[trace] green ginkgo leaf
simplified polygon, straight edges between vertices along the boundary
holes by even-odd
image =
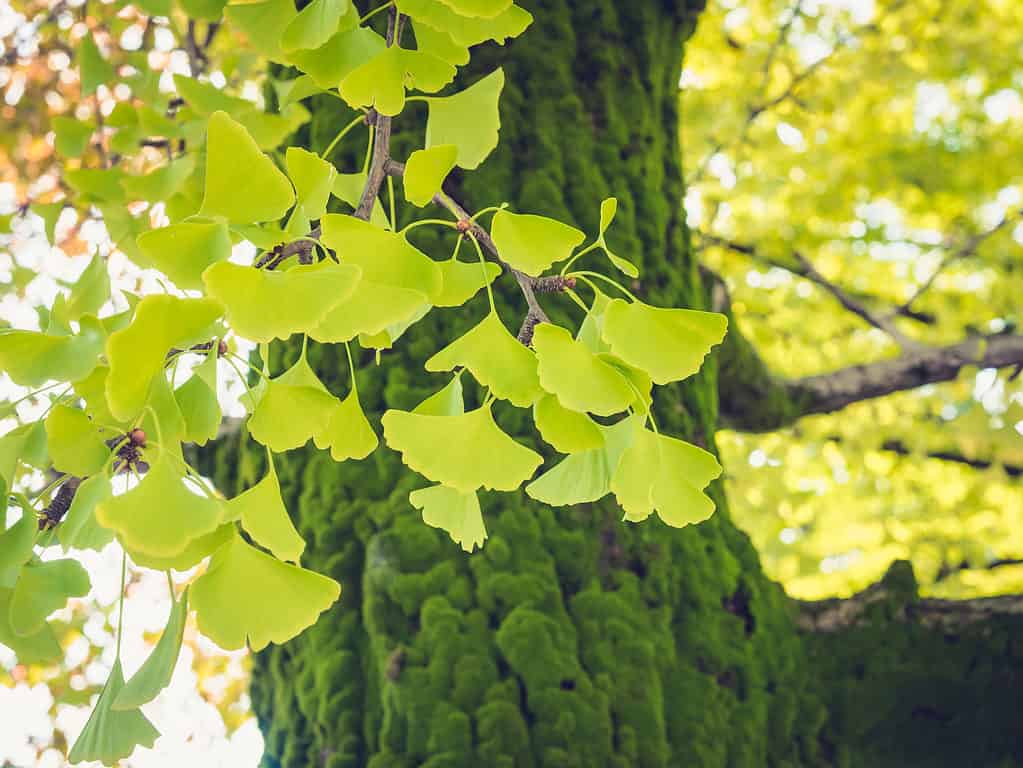
[[[226,6],[224,14],[231,27],[243,33],[249,40],[255,49],[272,61],[286,63],[287,58],[281,48],[281,39],[283,31],[298,14],[293,0],[267,0],[263,2],[233,3]]]
[[[435,262],[408,242],[403,235],[387,231],[368,222],[344,214],[327,214],[321,221],[321,240],[328,247],[336,251],[343,262],[357,266],[362,270],[362,278],[370,282],[394,286],[425,293],[430,303],[441,292],[443,276],[440,269]]]
[[[602,438],[602,447],[571,454],[531,483],[525,489],[527,494],[538,501],[557,506],[570,505],[596,501],[611,492],[611,480],[621,457],[635,432],[630,418],[609,427],[600,427]]]
[[[441,189],[442,184],[455,165],[459,150],[454,144],[435,145],[428,149],[412,151],[406,164],[403,179],[406,200],[419,207],[425,207]]]
[[[286,152],[285,165],[297,192],[297,204],[301,206],[307,217],[311,219],[318,219],[324,214],[337,174],[335,167],[329,162],[310,152],[298,147],[289,147]]]
[[[570,454],[604,447],[604,440],[598,425],[586,414],[564,408],[555,395],[546,394],[533,405],[533,414],[534,422],[543,439],[560,452]]]
[[[456,66],[462,66],[468,63],[470,59],[468,48],[456,43],[446,31],[436,29],[426,24],[416,23],[415,28],[415,34],[417,49],[421,50]]]
[[[308,331],[309,337],[321,343],[339,343],[351,340],[360,334],[378,334],[393,325],[411,319],[420,309],[429,304],[426,295],[420,291],[385,284],[375,283],[362,279],[348,297],[330,309],[317,326]]]
[[[230,257],[232,245],[227,225],[223,218],[182,222],[146,232],[137,238],[137,244],[146,259],[156,268],[163,272],[179,287],[185,289],[202,289],[202,275],[205,269],[215,263],[225,261]]]
[[[251,547],[237,535],[215,554],[208,570],[192,586],[192,605],[196,612],[200,631],[226,650],[241,649],[247,641],[253,651],[259,651],[271,642],[279,644],[288,641],[316,622],[319,615],[330,607],[340,596],[340,584],[327,577],[278,560]],[[274,589],[254,590],[252,585],[274,585]]]
[[[293,334],[307,332],[316,327],[332,307],[345,300],[357,286],[360,269],[347,263],[339,265],[328,261],[310,265],[299,265],[285,271],[268,271],[226,262],[213,265],[202,275],[208,294],[220,300],[226,308],[229,322],[239,335],[258,342],[268,342],[276,338],[286,339]]]
[[[119,691],[113,700],[112,709],[116,711],[133,710],[153,700],[170,683],[181,648],[188,611],[188,589],[186,588],[180,599],[172,602],[166,626],[154,649],[136,672]]]
[[[223,14],[224,9],[227,4],[227,0],[178,0],[179,3],[186,16],[191,19],[200,19],[215,22],[220,20]]]
[[[23,460],[30,431],[28,425],[24,425],[9,432],[0,438],[0,488],[3,498],[7,498],[16,475],[19,460]]]
[[[655,384],[661,385],[687,378],[697,372],[712,347],[722,342],[727,330],[727,317],[721,314],[695,310],[657,308],[638,301],[631,302],[615,299],[610,301],[604,313],[602,337],[610,346],[612,352],[627,363],[648,373]]]
[[[23,637],[37,633],[45,626],[47,616],[64,607],[70,598],[83,597],[89,592],[90,582],[87,572],[75,559],[59,559],[45,562],[28,563],[22,568],[10,599],[9,614],[10,623],[15,633]]]
[[[648,374],[644,371],[626,363],[616,356],[609,353],[600,353],[596,357],[618,371],[628,382],[636,397],[633,403],[633,408],[639,412],[646,413],[653,403],[652,394],[653,382]]]
[[[289,180],[259,148],[256,142],[243,126],[221,111],[212,113],[208,123],[206,153],[205,190],[200,214],[209,217],[222,216],[232,223],[248,224],[281,218],[295,202],[295,193]]]
[[[13,569],[18,569],[32,557],[34,544],[39,530],[36,515],[29,510],[23,510],[21,518],[0,534],[0,573]]]
[[[437,416],[393,410],[386,411],[382,420],[386,441],[391,448],[400,452],[406,465],[433,481],[466,493],[483,487],[494,490],[513,491],[528,479],[542,462],[540,455],[519,444],[497,427],[489,406],[456,416]]]
[[[127,550],[133,562],[142,567],[160,571],[187,571],[199,564],[203,559],[211,555],[230,540],[235,535],[236,529],[234,522],[226,522],[218,527],[212,532],[191,540],[182,552],[170,557],[156,557],[131,550]]]
[[[324,44],[313,50],[298,50],[291,52],[288,56],[290,63],[309,75],[319,87],[325,90],[334,89],[350,73],[362,64],[375,56],[386,47],[385,39],[369,27],[357,26],[347,29],[345,19],[356,18],[356,13],[343,17],[340,31],[336,33]]]
[[[106,351],[110,369],[105,381],[106,396],[111,414],[120,421],[127,421],[135,418],[146,404],[152,379],[163,369],[167,353],[172,347],[184,348],[192,344],[208,340],[214,332],[213,324],[220,318],[223,309],[220,303],[208,298],[186,299],[168,295],[148,295],[139,302],[134,318],[128,326],[111,334],[106,343]]]
[[[122,179],[122,186],[129,197],[150,202],[165,201],[182,191],[195,171],[196,161],[196,154],[187,154],[142,176],[129,176]]]
[[[280,108],[285,110],[290,104],[300,102],[307,98],[325,92],[310,75],[306,74],[290,80],[280,80],[274,81],[273,85],[277,95]]]
[[[58,154],[68,158],[79,157],[85,150],[96,126],[93,122],[80,120],[64,116],[53,117],[51,122],[55,135],[55,147]]]
[[[355,210],[358,206],[367,177],[365,173],[359,172],[358,173],[338,174],[334,183],[332,194],[348,204]],[[390,223],[378,196],[373,205],[369,222],[374,226],[383,229],[390,229]]]
[[[184,423],[183,440],[202,446],[217,436],[222,414],[216,392],[204,378],[196,372],[180,387],[174,391],[174,397]],[[214,371],[216,358],[215,352],[210,358],[214,363]]]
[[[65,549],[101,550],[114,539],[114,532],[100,525],[95,516],[95,508],[99,503],[111,498],[113,494],[112,485],[106,474],[102,473],[84,479],[77,488],[73,501],[64,519],[56,528],[58,540]]]
[[[610,352],[610,347],[602,337],[602,333],[605,311],[610,299],[598,289],[594,289],[594,297],[589,310],[583,320],[577,333],[577,340],[586,345],[593,353],[600,354]]]
[[[353,108],[374,107],[381,115],[392,116],[399,114],[404,107],[406,87],[430,93],[438,91],[453,80],[456,71],[453,65],[424,51],[404,49],[397,46],[391,46],[380,52],[345,76],[340,82],[339,93]]]
[[[471,553],[475,547],[482,547],[487,535],[482,515],[477,492],[463,493],[443,485],[436,485],[409,493],[409,500],[413,507],[422,511],[423,519],[426,524],[446,531],[454,542],[462,546],[465,551]]]
[[[495,396],[508,400],[518,407],[529,407],[543,394],[537,373],[537,359],[533,352],[518,341],[505,327],[496,312],[491,312],[486,318],[465,334],[438,352],[426,361],[426,370],[433,372],[450,371],[460,366],[468,369],[479,382],[488,387]]]
[[[120,168],[86,168],[81,168],[65,170],[63,175],[66,182],[78,195],[78,202],[94,203],[98,206],[109,204],[107,208],[117,210],[116,206],[122,206],[126,201],[125,193],[122,184],[127,172]],[[114,234],[110,221],[111,217],[104,213],[104,221],[111,236],[116,242],[119,238]]]
[[[414,408],[412,413],[416,414],[438,416],[456,416],[464,413],[464,393],[461,381],[461,371],[458,371],[445,387],[427,398]]]
[[[503,261],[528,275],[536,277],[555,263],[567,259],[586,236],[580,230],[550,218],[529,214],[515,214],[503,209],[496,212],[492,220],[491,234]]]
[[[238,114],[243,113],[253,108],[253,103],[245,99],[231,95],[226,91],[208,82],[204,82],[189,76],[181,74],[174,74],[173,79],[177,92],[199,116],[208,117],[219,111],[231,114]]]
[[[436,263],[442,273],[442,289],[432,302],[437,307],[456,307],[462,305],[487,285],[492,283],[502,272],[501,265],[488,261],[483,268],[479,262],[461,262],[453,259]]]
[[[598,243],[614,266],[627,275],[634,278],[639,277],[639,271],[634,264],[614,253],[608,246],[605,239],[605,232],[616,216],[618,200],[611,196],[602,201],[600,209],[600,222],[598,238]]]
[[[625,512],[625,520],[642,521],[655,510],[664,522],[674,527],[681,527],[706,520],[714,511],[714,502],[702,492],[710,482],[721,474],[721,467],[713,455],[697,447],[679,440],[654,433],[641,427],[641,422],[636,420],[633,441],[623,453],[611,481],[611,489]]]
[[[608,416],[626,410],[636,397],[627,380],[619,371],[592,353],[584,343],[573,339],[567,329],[548,323],[541,323],[535,327],[533,343],[538,361],[539,382],[544,390],[556,396],[560,404],[570,410]]]
[[[90,261],[88,265],[73,285],[62,310],[62,319],[66,321],[73,321],[80,320],[86,314],[97,314],[110,297],[110,281],[105,258],[98,253]]]
[[[166,375],[161,372],[153,378],[145,409],[139,425],[147,435],[156,436],[161,445],[170,446],[180,453],[178,444],[185,439],[186,423],[180,407]]]
[[[280,45],[284,51],[289,52],[300,49],[315,49],[327,42],[337,30],[343,16],[349,12],[351,7],[350,0],[314,0],[305,6],[283,31]]]
[[[98,87],[113,80],[115,72],[113,67],[101,54],[92,35],[86,34],[80,41],[78,51],[81,87],[80,91],[83,98],[96,92]]]
[[[488,18],[492,18],[503,12],[512,5],[512,0],[440,0],[458,15]]]
[[[378,439],[363,411],[356,392],[352,390],[346,398],[335,405],[325,429],[314,436],[314,442],[319,449],[329,449],[333,460],[339,462],[349,459],[361,460],[374,451],[378,444]]]
[[[53,630],[49,625],[44,625],[38,632],[24,636],[18,635],[10,624],[9,615],[10,602],[13,590],[0,587],[0,643],[13,651],[19,664],[53,664],[63,660],[64,654]]]
[[[413,316],[402,322],[391,324],[383,331],[378,334],[372,335],[361,333],[358,339],[360,345],[365,348],[381,350],[390,348],[409,328],[423,318],[431,309],[431,304],[425,304],[419,308]]]
[[[296,529],[283,502],[278,478],[273,463],[272,456],[268,456],[268,473],[258,483],[225,504],[227,519],[240,520],[244,529],[255,542],[268,549],[278,558],[298,563],[306,543]]]
[[[98,428],[83,411],[58,403],[52,408],[45,421],[45,427],[49,452],[55,469],[70,475],[87,476],[98,472],[105,464],[110,452]]]
[[[120,660],[116,659],[107,681],[85,726],[77,738],[68,755],[69,762],[98,761],[106,765],[113,765],[119,760],[129,757],[137,746],[152,747],[159,735],[158,731],[139,709],[119,711],[113,709],[113,705],[124,687],[124,679]]]
[[[98,363],[106,335],[100,321],[92,316],[82,317],[80,332],[74,335],[56,336],[33,331],[16,330],[0,333],[0,367],[13,382],[22,386],[37,387],[50,380],[59,380],[75,382],[88,376]]]
[[[436,29],[446,31],[459,46],[472,47],[489,39],[502,44],[507,38],[519,36],[532,22],[532,16],[522,8],[512,4],[496,15],[490,18],[462,15],[456,12],[441,0],[397,0],[396,5],[401,12]]]
[[[102,501],[96,506],[95,517],[100,524],[116,532],[125,547],[133,551],[158,557],[172,557],[182,552],[189,542],[213,531],[222,522],[223,512],[221,503],[205,495],[199,495],[186,486],[184,476],[174,461],[170,448],[163,448],[146,454],[151,466],[136,487],[122,494]]]
[[[247,426],[252,437],[276,453],[300,447],[322,431],[329,422],[332,415],[336,400],[324,387],[309,366],[304,355],[289,370],[268,382],[265,391],[255,408]]]
[[[426,133],[426,147],[453,145],[457,146],[457,166],[467,169],[476,169],[498,145],[500,124],[499,102],[505,81],[503,70],[499,68],[463,91],[447,97],[430,97],[426,99],[429,109]]]

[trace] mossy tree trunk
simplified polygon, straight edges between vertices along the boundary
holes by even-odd
[[[713,487],[719,511],[705,524],[676,531],[653,519],[638,525],[624,523],[610,502],[551,509],[517,494],[482,494],[488,537],[484,550],[468,557],[440,531],[427,527],[407,502],[408,491],[425,484],[384,448],[363,462],[338,464],[311,446],[278,458],[278,470],[289,507],[309,545],[303,562],[343,583],[341,602],[298,639],[256,655],[251,699],[266,737],[266,766],[306,767],[610,767],[807,765],[833,758],[821,743],[826,713],[805,662],[807,656],[782,590],[765,578],[750,542],[730,521],[721,488]],[[521,40],[479,51],[470,80],[500,64],[506,71],[500,147],[481,169],[455,181],[454,191],[470,210],[507,200],[519,211],[546,213],[594,232],[601,198],[615,194],[621,203],[610,242],[643,268],[633,291],[655,305],[705,307],[707,303],[683,219],[678,87],[684,43],[694,26],[700,0],[537,0],[525,3],[537,21]],[[424,358],[483,317],[479,300],[460,310],[434,311],[376,365],[370,355],[362,360],[358,376],[363,405],[377,418],[387,408],[410,408],[445,382],[421,371]],[[663,392],[658,403],[661,428],[713,450],[717,416],[717,370],[712,356],[699,376]],[[224,449],[217,457],[220,480],[243,488],[260,476],[261,453],[251,443],[240,452]],[[343,351],[310,344],[310,357],[329,386],[343,393],[348,375]],[[317,104],[307,143],[321,149],[346,118],[335,100]],[[411,109],[398,120],[391,154],[400,160],[422,143],[422,130],[400,132],[423,116]],[[500,314],[513,333],[526,311],[510,277],[498,297]],[[503,427],[543,452],[524,412],[507,407],[497,415]],[[566,300],[550,296],[544,305],[553,318],[579,320]],[[451,245],[424,239],[417,244],[441,258]],[[279,372],[298,352],[290,348],[271,364]]]

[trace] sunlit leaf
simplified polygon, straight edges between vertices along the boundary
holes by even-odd
[[[491,18],[503,12],[512,5],[512,0],[440,0],[460,16],[474,16],[486,18]]]
[[[478,262],[464,262],[451,259],[436,263],[442,273],[442,290],[433,300],[434,305],[440,307],[459,307],[471,298],[487,284],[491,284],[502,272],[500,265],[490,261],[486,262],[485,268]]]
[[[616,198],[610,197],[602,201],[600,209],[600,221],[598,242],[613,265],[628,276],[635,278],[639,276],[639,271],[631,262],[619,256],[608,247],[605,238],[605,232],[615,218],[618,202]]]
[[[404,108],[406,87],[426,92],[435,92],[451,82],[455,74],[455,67],[447,62],[423,51],[403,49],[397,46],[391,46],[378,53],[345,76],[341,81],[339,89],[341,95],[352,107],[373,107],[382,115],[395,116]]]
[[[721,314],[695,310],[657,308],[642,303],[613,299],[608,305],[604,315],[602,335],[616,355],[628,363],[647,372],[655,384],[661,385],[686,378],[697,372],[711,348],[723,341],[727,328],[727,318]]]
[[[72,475],[85,476],[94,474],[104,466],[110,452],[98,428],[83,411],[59,404],[53,407],[45,421],[45,426],[49,452],[56,470]]]
[[[55,134],[55,148],[60,155],[70,158],[78,157],[84,152],[95,129],[95,124],[90,121],[86,121],[64,116],[53,117],[52,124]]]
[[[231,26],[245,34],[255,48],[272,61],[284,62],[287,58],[281,48],[281,39],[283,32],[298,14],[293,0],[269,0],[265,2],[243,3],[233,3],[226,6],[224,14]]]
[[[611,491],[611,480],[623,451],[631,440],[634,432],[630,420],[625,420],[609,428],[601,426],[602,442],[601,447],[570,454],[551,469],[526,486],[526,494],[539,501],[556,506],[579,504],[598,500]]]
[[[13,593],[11,589],[0,588],[0,644],[9,647],[15,654],[19,664],[52,664],[63,660],[63,651],[51,627],[45,624],[38,632],[23,636],[16,633],[10,623],[9,617],[10,601]]]
[[[289,147],[286,152],[285,166],[297,192],[297,202],[309,218],[318,219],[323,215],[336,178],[337,172],[333,165],[315,154],[298,147]]]
[[[278,478],[271,457],[268,463],[268,473],[258,483],[225,504],[227,518],[240,520],[243,527],[256,543],[270,550],[277,558],[298,563],[306,543],[294,526],[282,499]]]
[[[283,31],[281,42],[282,49],[287,52],[299,49],[315,49],[327,42],[337,29],[342,17],[351,11],[351,0],[314,0],[305,6]]]
[[[488,387],[495,396],[505,399],[520,407],[528,407],[543,394],[538,377],[536,355],[510,334],[495,311],[490,313],[486,318],[465,334],[438,352],[426,361],[426,370],[434,372],[453,370],[458,367],[466,367],[480,383]]]
[[[535,327],[533,344],[538,361],[539,381],[544,390],[556,396],[560,404],[570,410],[608,416],[626,410],[636,397],[623,374],[596,356],[581,342],[573,339],[567,329],[548,323],[542,323]]]
[[[363,411],[356,392],[352,391],[345,399],[336,404],[323,431],[314,436],[314,442],[319,449],[329,449],[333,460],[339,462],[349,459],[361,460],[370,454],[378,446],[378,439]]]
[[[492,220],[491,234],[503,261],[530,276],[538,276],[552,265],[569,257],[574,249],[584,240],[585,236],[580,230],[550,218],[529,214],[515,214],[502,209],[496,212]]]
[[[23,510],[21,518],[0,534],[0,572],[16,569],[25,564],[31,558],[38,531],[37,517],[29,510]]]
[[[348,341],[361,334],[378,334],[394,324],[409,320],[424,306],[428,304],[426,295],[419,291],[385,284],[373,283],[362,278],[350,295],[327,312],[318,325],[308,331],[309,337],[322,343],[338,343]]]
[[[446,31],[436,29],[426,24],[415,24],[415,36],[418,50],[424,51],[453,65],[462,66],[468,63],[470,59],[468,48],[456,43]]]
[[[186,588],[180,599],[172,603],[167,623],[161,636],[155,647],[142,665],[117,694],[112,703],[112,709],[118,711],[133,710],[153,700],[170,683],[181,648],[188,611],[188,589]]]
[[[487,535],[481,512],[478,496],[475,491],[463,493],[443,485],[437,485],[410,492],[409,500],[413,507],[422,511],[424,523],[446,531],[454,542],[460,545],[467,552],[472,552],[475,547],[482,547]]]
[[[437,392],[427,398],[414,408],[412,413],[425,415],[440,416],[452,416],[464,414],[464,394],[461,379],[461,371],[458,371],[451,379],[447,385]]]
[[[505,80],[503,70],[499,68],[463,91],[447,97],[430,97],[426,99],[429,109],[426,134],[426,147],[453,145],[457,146],[457,166],[468,169],[475,169],[484,161],[498,144],[500,124],[499,101]]]
[[[252,437],[276,453],[300,447],[322,431],[329,422],[337,400],[322,386],[303,355],[292,368],[269,382],[247,425]]]
[[[101,502],[111,498],[113,492],[111,483],[107,475],[102,473],[89,477],[81,482],[76,491],[71,505],[64,519],[56,528],[57,537],[63,548],[88,549],[99,551],[113,540],[115,532],[100,525],[95,517],[95,508]]]
[[[97,365],[106,335],[99,320],[89,316],[82,318],[80,333],[69,336],[53,336],[33,331],[9,331],[0,333],[0,367],[17,385],[37,387],[51,380],[77,381],[88,376]]]
[[[281,218],[295,202],[295,193],[289,180],[260,149],[248,131],[224,112],[219,111],[212,114],[208,123],[204,198],[200,212],[202,216],[222,216],[230,221],[245,224]]]
[[[139,709],[119,711],[113,709],[113,704],[124,687],[123,673],[120,660],[116,659],[107,681],[86,724],[69,752],[68,759],[70,763],[89,761],[99,761],[106,765],[111,765],[131,755],[137,746],[152,747],[160,734]]]
[[[163,571],[171,570],[180,571],[186,571],[198,565],[204,558],[208,557],[225,544],[235,535],[236,527],[233,521],[220,525],[212,532],[191,540],[181,552],[171,557],[157,557],[132,550],[127,550],[133,562],[142,567]]]
[[[408,158],[403,176],[405,196],[407,200],[417,206],[422,207],[428,204],[436,193],[440,191],[442,183],[455,165],[459,149],[453,144],[432,146],[428,149],[414,151]]]
[[[78,53],[79,74],[81,82],[81,93],[82,97],[88,96],[96,92],[99,86],[110,82],[116,76],[113,66],[103,57],[91,35],[85,34],[79,44]]]
[[[221,219],[208,219],[183,222],[145,232],[137,238],[137,244],[147,261],[164,273],[179,287],[185,289],[201,289],[203,271],[212,264],[227,260],[231,254],[231,241],[226,222]]]
[[[340,597],[340,585],[333,579],[291,564],[284,563],[248,545],[237,535],[216,553],[207,572],[197,580],[192,588],[192,605],[196,612],[200,631],[226,650],[243,648],[247,639],[252,650],[259,651],[271,642],[283,644],[311,625]],[[251,586],[260,584],[275,585],[272,590],[254,590]]]
[[[388,446],[401,453],[405,464],[429,479],[463,492],[470,492],[482,487],[494,490],[513,491],[531,476],[543,460],[538,454],[516,442],[496,426],[489,406],[482,407],[463,415],[453,416],[437,416],[393,410],[386,411],[382,421]]]
[[[386,46],[384,38],[368,27],[357,26],[351,29],[343,29],[335,34],[321,46],[313,50],[292,51],[288,55],[290,62],[311,77],[319,87],[326,90],[337,88],[339,83],[349,74],[362,64],[383,51]]]
[[[173,393],[184,422],[184,431],[182,437],[185,441],[203,445],[217,436],[222,415],[215,388],[196,371],[185,383]],[[216,350],[209,358],[212,363],[215,376],[216,360]]]
[[[558,401],[556,395],[546,394],[533,404],[533,416],[535,424],[543,439],[561,453],[576,453],[588,450],[601,448],[605,443],[598,425],[584,413],[566,409]]]
[[[90,583],[87,571],[74,559],[59,559],[45,562],[28,563],[22,568],[10,599],[9,614],[10,624],[16,634],[23,636],[35,634],[43,628],[47,617],[55,611],[64,607],[71,597],[83,597],[89,592]]]
[[[110,281],[106,261],[98,252],[90,261],[86,268],[75,282],[62,310],[62,318],[67,321],[73,321],[81,319],[83,315],[90,314],[96,315],[110,297]]]
[[[457,44],[470,48],[489,39],[502,44],[507,38],[519,36],[529,25],[533,17],[526,11],[517,5],[510,5],[505,10],[490,18],[466,16],[458,14],[441,0],[397,0],[396,5],[401,12],[434,28],[448,33]]]

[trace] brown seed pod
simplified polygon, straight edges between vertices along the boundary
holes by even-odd
[[[134,446],[139,447],[143,447],[146,445],[147,437],[145,432],[140,428],[134,428],[129,434],[130,443]]]

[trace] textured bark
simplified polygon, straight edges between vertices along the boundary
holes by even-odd
[[[309,446],[277,459],[283,493],[309,548],[303,563],[342,582],[342,599],[318,624],[284,646],[256,654],[251,698],[266,738],[265,766],[350,768],[596,766],[767,766],[827,764],[822,730],[826,717],[787,598],[764,576],[749,540],[730,521],[720,485],[711,486],[720,510],[703,525],[675,531],[654,520],[638,525],[622,523],[619,509],[607,502],[552,509],[517,494],[481,493],[489,538],[482,552],[466,556],[443,532],[427,527],[407,502],[408,491],[426,485],[384,447],[365,461],[339,464]],[[621,202],[610,245],[638,261],[644,275],[632,290],[655,305],[705,307],[710,304],[685,232],[678,138],[678,84],[683,43],[691,32],[697,10],[680,1],[539,0],[525,3],[538,20],[522,40],[481,50],[467,83],[499,64],[506,69],[500,149],[479,170],[455,181],[454,190],[470,210],[507,200],[519,211],[542,212],[595,231],[600,199],[614,193]],[[410,408],[445,382],[422,372],[422,362],[443,343],[477,323],[484,310],[479,300],[460,310],[433,311],[375,365],[370,354],[360,360],[359,395],[375,423],[386,408]],[[718,373],[713,356],[698,376],[659,395],[661,428],[714,450]],[[261,477],[263,453],[240,433],[212,455],[221,486],[239,491]],[[310,359],[333,392],[345,392],[348,373],[343,350],[310,344]],[[316,104],[307,143],[322,148],[347,117],[335,99]],[[499,280],[498,308],[507,326],[517,328],[526,309],[512,277]],[[391,154],[399,161],[422,143],[412,109],[396,121]],[[537,450],[548,451],[531,431],[528,413],[506,406],[496,411],[501,426]],[[547,295],[544,306],[554,321],[579,317],[566,300]],[[449,249],[419,231],[416,244],[441,258]],[[275,373],[296,358],[295,346],[270,361]]]

